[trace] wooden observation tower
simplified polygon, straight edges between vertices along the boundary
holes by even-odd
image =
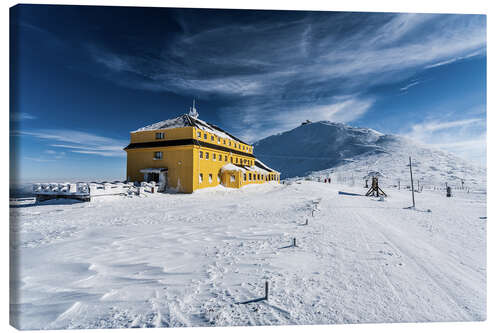
[[[367,181],[370,177],[372,181],[371,187],[366,194],[366,196],[377,196],[375,197],[383,196],[387,197],[387,196],[383,190],[379,187],[379,178],[384,176],[381,173],[377,172],[370,172],[365,178]]]

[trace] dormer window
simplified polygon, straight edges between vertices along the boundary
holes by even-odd
[[[165,133],[163,132],[157,132],[156,135],[156,139],[164,139]]]
[[[157,152],[155,152],[154,155],[154,160],[161,160],[163,156],[163,153],[159,151]]]

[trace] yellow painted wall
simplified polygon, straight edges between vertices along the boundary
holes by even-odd
[[[230,182],[230,177],[228,173],[221,173],[222,166],[229,163],[251,166],[255,164],[255,158],[211,148],[201,147],[197,145],[149,148],[139,148],[127,150],[127,178],[133,181],[144,181],[144,175],[139,170],[147,168],[168,168],[168,188],[178,188],[183,192],[190,193],[197,189],[216,186],[222,183],[230,187],[239,187],[253,183],[266,183],[265,175],[260,179],[253,180],[248,178],[249,173],[253,174],[256,172],[247,172],[247,177],[245,181],[242,172],[234,172],[235,182]],[[164,141],[193,138],[201,142],[206,142],[246,153],[252,153],[253,147],[239,142],[235,140],[219,137],[211,133],[192,127],[184,127],[171,129],[134,132],[129,133],[131,143]],[[163,152],[163,158],[159,160],[154,160],[154,153],[159,151]],[[164,139],[156,139],[156,133],[164,132]],[[199,174],[203,174],[203,179],[200,184]],[[200,159],[200,150],[204,154]],[[279,182],[279,173],[276,176]],[[210,174],[213,178],[210,183]],[[206,156],[207,152],[209,156],[207,160]],[[226,176],[228,181],[224,180]]]
[[[195,144],[193,152],[194,164],[193,177],[193,181],[195,185],[194,189],[216,186],[220,184],[217,175],[222,176],[220,172],[221,168],[226,164],[231,163],[231,158],[233,158],[233,164],[236,164],[236,159],[240,160],[241,159],[247,160],[249,166],[253,164],[255,159],[249,157],[234,153],[225,152],[220,150],[196,146]],[[203,180],[200,184],[199,177],[200,172],[203,174]],[[212,183],[209,182],[209,175],[212,174]],[[204,157],[200,158],[200,150],[203,154]],[[208,159],[205,157],[208,152]],[[215,155],[215,161],[214,158],[214,153]]]
[[[223,138],[225,137],[220,137],[207,131],[204,131],[200,129],[193,128],[195,132],[193,137],[201,142],[206,142],[208,143],[220,145],[224,147],[243,152],[248,153],[253,153],[253,147],[249,145],[246,145],[240,142],[233,139]]]
[[[175,128],[159,130],[148,131],[132,132],[130,134],[130,143],[149,142],[166,141],[170,140],[187,139],[194,138],[194,127],[183,127],[181,128]],[[156,139],[156,133],[164,133],[164,139]]]
[[[177,188],[182,192],[190,193],[194,191],[192,177],[193,163],[192,146],[178,146],[174,147],[147,148],[135,149],[131,149],[127,151],[127,177],[132,181],[144,181],[144,174],[140,172],[141,169],[150,168],[168,168],[168,187],[173,188]],[[154,153],[158,151],[163,152],[163,158],[160,160],[154,160]]]
[[[239,171],[227,171],[222,173],[222,184],[226,187],[236,188],[240,188],[243,184],[242,185],[241,172]],[[235,181],[231,181],[231,176],[233,176]]]

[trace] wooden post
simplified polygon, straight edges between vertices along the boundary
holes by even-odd
[[[411,207],[415,208],[414,190],[413,182],[412,167],[411,161],[411,157],[409,157],[409,162],[410,172],[411,182],[412,198],[413,206]]]
[[[268,300],[268,281],[266,281],[265,284],[265,295],[264,299],[267,300]]]
[[[293,238],[293,245],[292,243],[293,247],[297,247],[296,242],[296,238]]]
[[[400,181],[398,178],[398,190],[400,190]]]
[[[308,219],[306,218],[305,226],[306,225],[308,225]]]

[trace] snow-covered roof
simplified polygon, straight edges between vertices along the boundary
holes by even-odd
[[[269,172],[277,173],[279,174],[281,173],[271,168],[266,165],[261,161],[259,159],[255,159],[255,165]]]
[[[245,172],[245,169],[242,168],[235,165],[231,163],[227,163],[229,164],[225,164],[221,169],[223,171],[240,171]]]
[[[167,168],[148,168],[144,169],[141,169],[140,172],[143,173],[159,173],[164,172],[168,170]]]
[[[142,127],[130,133],[135,133],[145,131],[151,131],[155,130],[175,128],[190,127],[195,127],[218,136],[222,138],[235,140],[248,146],[248,144],[236,137],[228,133],[217,126],[206,122],[200,119],[194,117],[187,114],[183,114],[183,115],[176,118],[164,120],[144,127]]]
[[[267,170],[256,165],[249,166],[241,165],[235,165],[231,163],[229,163],[224,165],[221,169],[223,171],[240,171],[244,172],[247,171],[260,173],[266,175],[273,171],[268,171],[273,169],[271,169]]]

